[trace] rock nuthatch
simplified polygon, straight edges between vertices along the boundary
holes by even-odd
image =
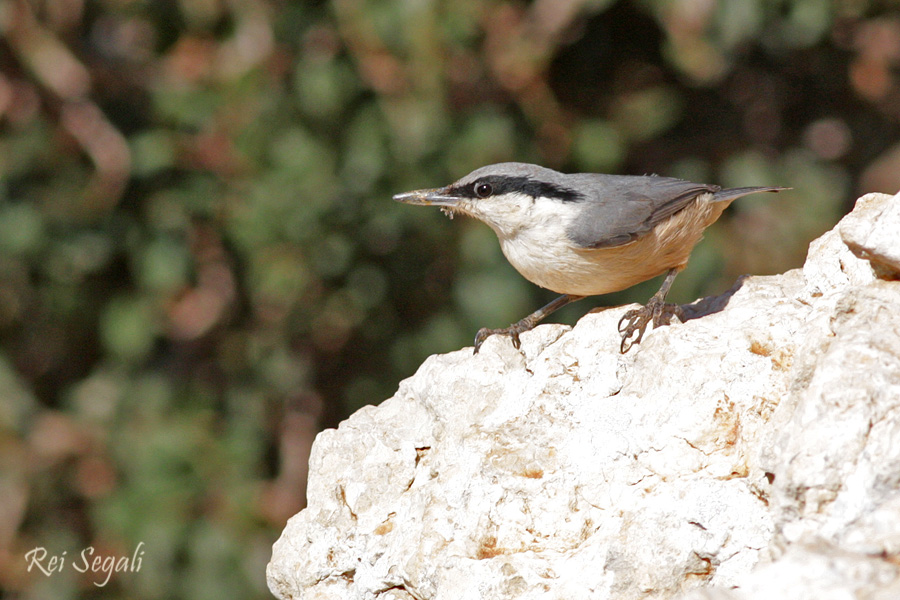
[[[536,165],[510,162],[482,167],[444,188],[418,190],[396,195],[392,199],[409,204],[436,205],[451,217],[458,212],[479,219],[491,227],[499,238],[503,254],[518,272],[533,283],[563,295],[506,329],[481,329],[474,340],[475,353],[491,334],[508,334],[518,349],[520,334],[531,329],[552,312],[583,297],[620,291],[666,272],[662,286],[644,307],[626,312],[619,323],[622,353],[639,343],[649,322],[656,327],[668,323],[673,315],[680,315],[680,307],[664,303],[676,274],[685,267],[692,249],[701,240],[703,230],[717,220],[731,201],[755,192],[778,192],[788,187],[747,187],[728,189],[660,176],[630,176],[580,173],[565,174]]]

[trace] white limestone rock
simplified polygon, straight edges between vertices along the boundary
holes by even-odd
[[[858,200],[854,211],[840,222],[839,229],[841,238],[856,256],[871,261],[874,268],[880,275],[895,279],[900,273],[900,244],[897,236],[900,231],[900,202],[883,202],[880,194],[868,194]]]
[[[833,230],[812,244],[805,268],[778,276],[745,278],[726,294],[686,306],[687,322],[651,331],[628,355],[620,355],[616,325],[626,307],[590,312],[573,328],[547,324],[523,335],[521,352],[504,337],[490,337],[476,356],[470,348],[429,358],[392,398],[357,412],[337,429],[320,433],[311,455],[307,508],[291,519],[274,549],[268,572],[269,588],[278,598],[432,600],[563,598],[567,599],[708,598],[744,600],[854,598],[877,600],[900,597],[900,283],[890,277],[898,247],[879,220],[900,213],[900,198],[870,194]]]

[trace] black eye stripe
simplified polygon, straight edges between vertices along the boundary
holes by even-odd
[[[538,181],[522,176],[488,175],[464,186],[454,187],[452,191],[458,196],[475,199],[479,199],[514,192],[518,192],[535,198],[544,197],[566,202],[582,200],[582,195],[573,189],[546,182]]]

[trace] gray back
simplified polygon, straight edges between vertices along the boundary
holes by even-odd
[[[682,209],[700,194],[718,192],[721,188],[715,185],[694,183],[674,178],[654,176],[633,176],[590,174],[562,175],[567,180],[565,184],[585,192],[585,200],[579,201],[578,216],[568,227],[567,234],[571,241],[582,248],[607,248],[627,244],[651,230],[654,226]]]

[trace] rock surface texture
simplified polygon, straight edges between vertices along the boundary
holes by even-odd
[[[275,547],[268,571],[269,589],[281,599],[628,599],[757,600],[900,599],[900,198],[871,193],[833,230],[811,244],[805,267],[777,276],[744,278],[725,294],[685,307],[687,322],[650,331],[629,354],[620,355],[616,324],[627,307],[593,311],[573,328],[547,324],[523,335],[521,351],[503,337],[491,337],[476,356],[470,348],[431,358],[383,404],[362,409],[334,430],[321,432],[312,450],[307,508],[291,519]]]

